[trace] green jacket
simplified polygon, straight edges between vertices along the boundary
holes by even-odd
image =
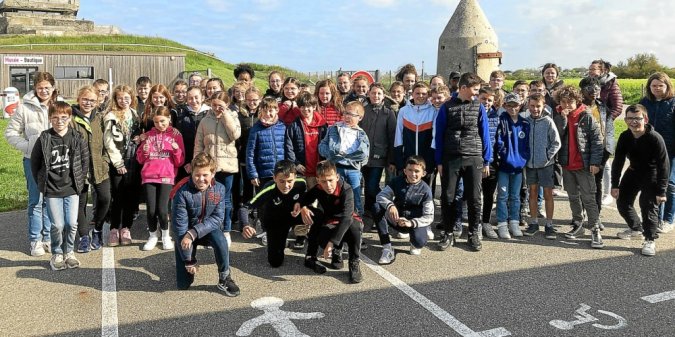
[[[80,133],[88,144],[90,155],[90,170],[88,173],[88,180],[93,184],[99,184],[109,178],[109,160],[107,152],[104,146],[103,137],[103,133],[102,114],[94,111],[95,115],[91,121],[80,112],[78,105],[73,105],[73,117],[71,121],[71,126]]]

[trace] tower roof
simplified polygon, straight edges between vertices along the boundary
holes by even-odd
[[[486,17],[477,0],[461,0],[441,35],[449,38],[486,37],[493,41],[497,41],[497,35]]]

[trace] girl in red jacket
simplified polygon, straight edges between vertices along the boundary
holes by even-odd
[[[319,114],[325,119],[327,126],[331,126],[337,122],[342,120],[342,113],[343,107],[342,102],[343,100],[334,82],[330,79],[326,79],[321,81],[317,82],[314,93],[318,99],[319,105]]]
[[[150,232],[148,241],[141,249],[146,250],[153,250],[157,243],[160,235],[157,224],[159,222],[161,229],[162,249],[167,250],[174,248],[169,233],[168,212],[169,194],[173,186],[177,171],[184,161],[184,148],[182,136],[179,131],[170,126],[171,112],[167,107],[156,107],[153,113],[154,128],[146,133],[146,137],[141,143],[137,152],[137,160],[143,167],[141,171],[141,178],[146,194],[148,227]]]
[[[296,78],[292,77],[288,77],[284,82],[282,89],[282,94],[281,101],[278,106],[279,108],[279,114],[278,112],[279,120],[288,126],[290,124],[300,115],[300,111],[297,105],[296,100],[298,96],[299,92],[299,86],[300,82]]]

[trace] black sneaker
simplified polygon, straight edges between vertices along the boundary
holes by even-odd
[[[470,237],[468,239],[468,243],[471,248],[476,251],[480,251],[482,249],[482,245],[481,241],[480,236],[476,234],[470,235]]]
[[[583,235],[585,231],[581,222],[576,222],[576,221],[571,223],[572,227],[570,231],[565,234],[565,237],[570,239],[574,239]]]
[[[441,232],[440,239],[438,244],[439,250],[443,251],[447,250],[449,247],[454,245],[454,236],[451,232],[450,234],[443,232]]]
[[[292,249],[297,250],[301,250],[305,248],[306,237],[304,236],[300,236],[296,237],[294,244],[293,243]]]
[[[552,225],[550,226],[545,226],[545,238],[551,240],[556,240],[557,238],[557,233],[553,226]]]
[[[353,261],[349,261],[348,265],[349,269],[349,274],[350,282],[353,283],[359,283],[363,281],[363,276],[360,270],[360,261],[358,260],[351,260]]]
[[[307,257],[305,260],[304,264],[306,268],[312,269],[315,273],[319,274],[323,274],[327,271],[326,267],[325,267],[319,263],[318,262],[316,258]]]
[[[341,270],[344,266],[344,264],[342,254],[342,250],[338,250],[334,249],[331,253],[331,261],[329,265],[329,268],[336,270]]]
[[[453,236],[456,238],[460,238],[462,234],[463,230],[463,226],[461,222],[457,223],[456,222],[453,228]]]
[[[224,292],[226,296],[231,297],[235,297],[240,295],[240,290],[239,288],[233,280],[229,274],[224,280],[219,280],[219,284],[217,285],[218,289]]]
[[[527,229],[523,232],[523,235],[528,236],[534,236],[539,230],[539,225],[537,224],[529,224]]]

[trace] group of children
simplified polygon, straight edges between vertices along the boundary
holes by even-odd
[[[416,256],[433,237],[435,174],[440,175],[442,220],[439,248],[445,251],[461,235],[462,200],[468,205],[468,245],[481,251],[483,236],[494,239],[536,235],[543,221],[545,239],[557,239],[553,221],[553,194],[561,179],[568,194],[572,216],[571,230],[564,236],[574,239],[584,234],[584,216],[591,231],[591,247],[603,248],[600,219],[602,170],[613,150],[613,118],[600,98],[602,83],[593,77],[582,80],[580,90],[550,78],[555,65],[542,69],[544,81],[516,82],[511,94],[502,89],[504,73],[493,71],[488,84],[472,73],[450,75],[450,89],[439,75],[427,82],[419,81],[413,65],[405,65],[388,91],[380,84],[340,74],[337,85],[328,79],[316,83],[314,94],[301,90],[299,80],[273,72],[268,75],[270,87],[264,95],[250,84],[256,73],[247,64],[235,68],[236,84],[228,91],[219,78],[203,79],[199,73],[173,83],[172,91],[141,76],[134,89],[120,84],[110,92],[104,79],[82,88],[73,107],[58,100],[50,73],[37,73],[35,89],[25,96],[23,109],[14,115],[5,134],[11,144],[22,150],[29,191],[29,235],[32,256],[51,250],[50,268],[57,270],[80,266],[74,253],[76,234],[81,234],[77,251],[83,253],[101,248],[103,222],[110,221],[109,246],[132,244],[130,228],[138,208],[141,187],[147,207],[148,238],[141,250],[152,250],[161,241],[163,250],[175,249],[178,288],[189,288],[198,270],[196,247],[199,243],[213,247],[219,271],[219,288],[232,297],[240,293],[229,272],[230,231],[234,220],[244,238],[261,237],[266,245],[270,267],[281,267],[290,229],[295,235],[294,249],[306,249],[304,265],[317,273],[327,272],[318,255],[330,257],[329,268],[343,269],[342,251],[346,243],[350,282],[361,283],[360,258],[364,218],[371,219],[383,248],[379,264],[391,264],[396,258],[391,242],[390,229],[410,241],[410,253]],[[630,228],[618,237],[635,239],[644,233],[643,255],[654,255],[659,222],[658,207],[665,199],[670,167],[663,138],[648,125],[648,109],[636,104],[627,109],[628,130],[619,139],[611,182],[611,193]],[[94,213],[88,225],[85,209],[90,185],[93,192]],[[670,80],[659,77],[653,80],[665,85],[658,97],[672,99]],[[640,190],[643,224],[631,206]],[[490,223],[495,191],[497,232]],[[626,156],[632,163],[623,179],[619,179]],[[249,223],[252,213],[262,222],[259,229]],[[539,219],[542,198],[546,213]],[[519,229],[523,220],[529,225],[524,232]],[[44,204],[47,219],[38,214]],[[36,115],[27,114],[32,105]],[[379,187],[384,174],[385,187]]]

